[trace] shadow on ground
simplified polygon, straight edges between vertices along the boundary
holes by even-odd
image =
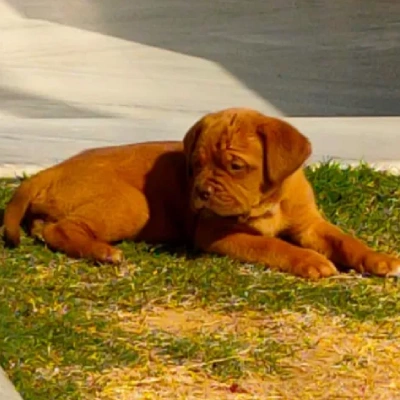
[[[13,89],[0,85],[0,109],[15,117],[34,118],[53,118],[61,115],[65,118],[113,118],[115,115],[103,112],[98,112],[79,106],[58,100],[58,99],[46,97],[20,90]]]

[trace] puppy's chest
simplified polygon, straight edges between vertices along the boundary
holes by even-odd
[[[264,215],[257,218],[251,219],[248,223],[249,226],[255,229],[264,236],[270,237],[274,237],[278,235],[283,231],[284,231],[287,226],[285,219],[279,206],[268,212]]]

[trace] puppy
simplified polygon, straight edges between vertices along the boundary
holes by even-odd
[[[339,273],[335,265],[348,267],[362,273],[384,276],[400,274],[400,260],[374,251],[357,239],[346,234],[323,218],[316,206],[313,191],[303,172],[303,164],[311,153],[311,146],[307,138],[286,122],[249,109],[229,109],[205,115],[188,132],[182,142],[158,142],[102,148],[85,151],[24,181],[15,192],[5,211],[4,222],[4,233],[6,244],[18,245],[20,238],[20,224],[24,223],[31,235],[40,238],[52,249],[65,252],[68,256],[88,258],[101,262],[120,263],[123,255],[112,243],[127,239],[152,243],[188,243],[204,251],[232,257],[245,262],[261,263],[273,269],[312,279],[331,276]]]

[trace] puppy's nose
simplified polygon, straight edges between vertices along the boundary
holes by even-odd
[[[212,194],[212,190],[211,186],[199,187],[199,185],[196,189],[197,193],[198,196],[201,200],[206,201],[209,199]]]

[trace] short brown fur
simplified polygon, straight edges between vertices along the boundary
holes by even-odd
[[[307,138],[286,122],[265,116],[253,110],[236,108],[208,114],[195,123],[186,135],[183,142],[158,142],[94,149],[83,152],[53,167],[39,173],[21,184],[6,209],[4,219],[6,243],[18,246],[20,234],[19,228],[23,218],[31,235],[42,239],[50,248],[62,251],[72,257],[88,258],[101,262],[121,262],[123,253],[111,244],[126,239],[153,243],[188,243],[204,251],[230,256],[245,262],[263,263],[270,268],[313,279],[334,275],[338,272],[334,264],[377,275],[398,275],[400,271],[400,260],[388,255],[377,253],[358,240],[326,221],[317,209],[313,191],[303,172],[303,164],[311,153],[311,146]]]

